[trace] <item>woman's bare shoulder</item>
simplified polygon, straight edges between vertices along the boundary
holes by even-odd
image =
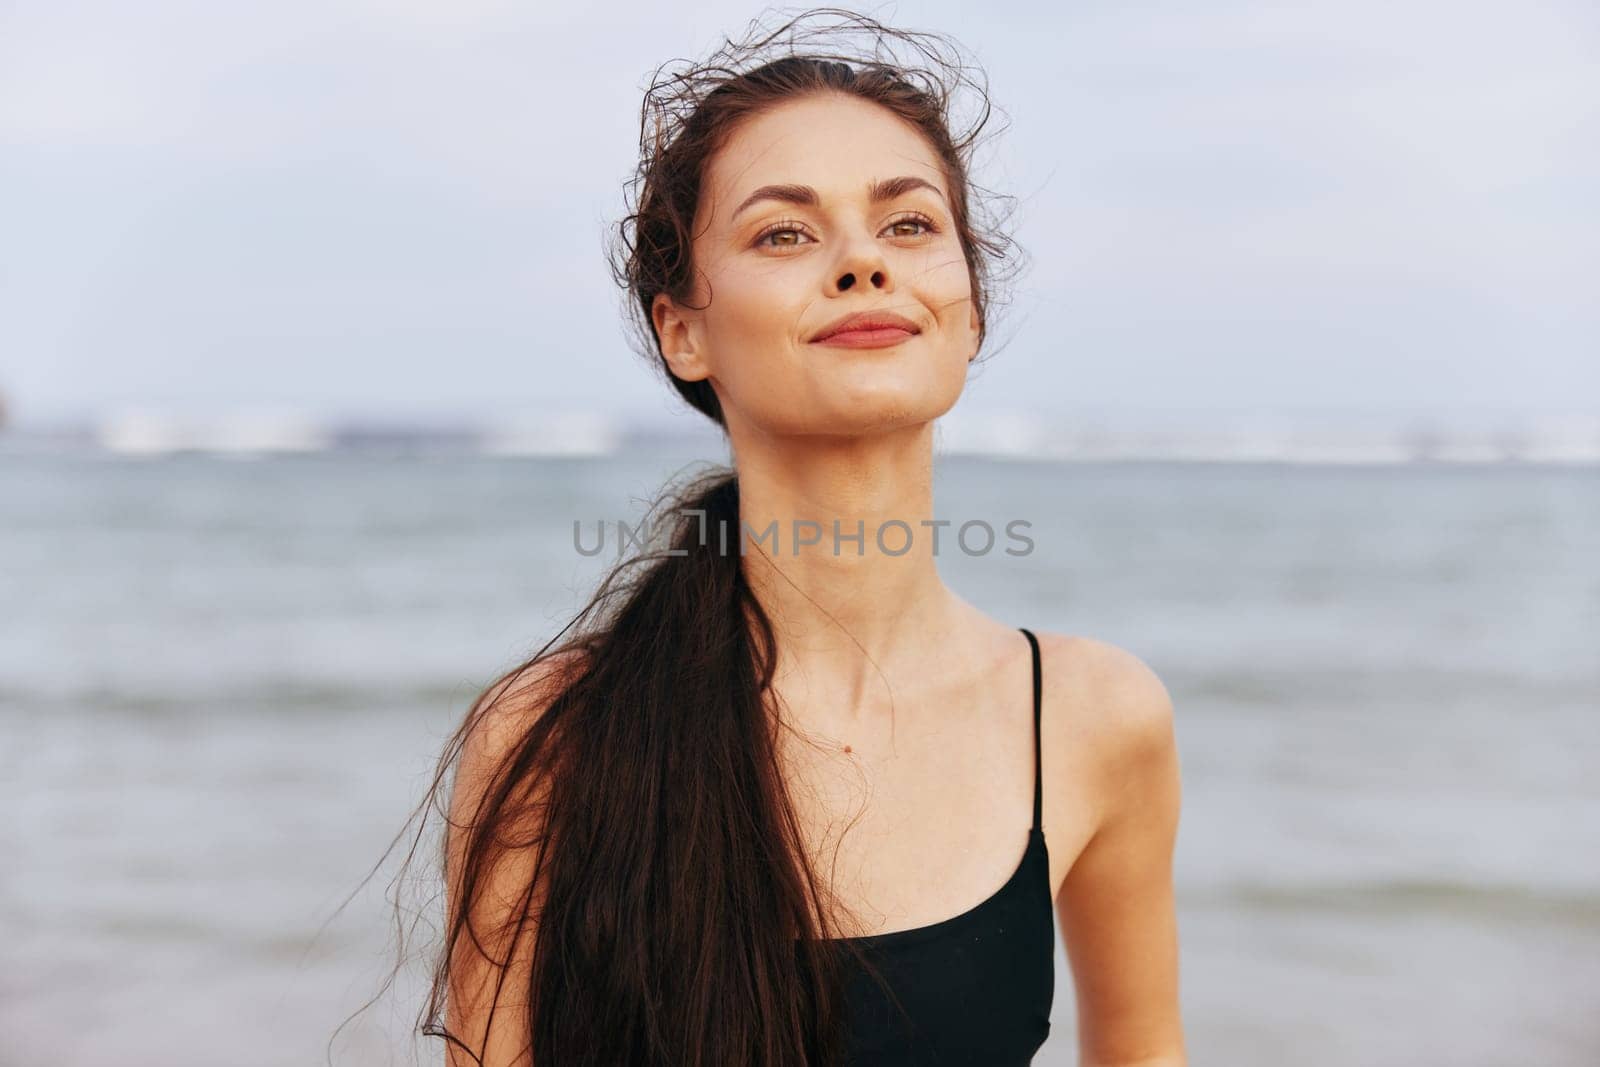
[[[1074,755],[1074,764],[1083,770],[1088,765],[1117,779],[1138,763],[1159,755],[1172,742],[1174,710],[1169,690],[1153,668],[1134,652],[1103,640],[1083,635],[1039,631],[1043,700],[1041,736],[1044,743]]]
[[[586,661],[584,652],[574,649],[564,649],[507,672],[488,685],[469,709],[461,760],[463,765],[474,770],[493,763],[504,754],[506,748],[524,735],[534,722],[577,676]]]
[[[1153,668],[1134,652],[1103,640],[1083,635],[1036,631],[1040,641],[1045,690],[1060,696],[1093,697],[1110,714],[1118,716],[1160,714],[1163,704],[1171,704],[1166,686]]]

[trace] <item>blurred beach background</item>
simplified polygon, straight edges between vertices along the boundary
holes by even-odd
[[[1600,466],[1579,464],[1070,461],[968,453],[942,457],[936,499],[941,517],[1029,522],[1030,555],[942,553],[945,578],[998,619],[1103,638],[1133,650],[1162,675],[1174,698],[1186,794],[1176,865],[1184,1004],[1193,1064],[1594,1064],[1600,1031]],[[356,448],[297,454],[131,456],[92,449],[0,455],[0,541],[9,610],[0,622],[0,779],[7,783],[0,1015],[5,1063],[289,1065],[319,1063],[335,1027],[377,992],[393,947],[386,867],[336,916],[416,804],[442,740],[481,685],[558,630],[614,551],[587,558],[573,548],[573,522],[637,521],[662,481],[720,453],[659,443],[588,456],[483,455],[457,449]],[[408,1063],[407,1021],[417,990],[408,970],[388,996],[349,1023],[332,1048],[338,1064]],[[1056,1012],[1041,1065],[1075,1064],[1071,977],[1059,949]]]
[[[681,11],[628,2],[590,11],[513,3],[116,4],[5,4],[0,20],[0,740],[0,1067],[290,1067],[441,1062],[441,1044],[411,1035],[432,930],[428,881],[391,885],[408,838],[374,871],[430,780],[441,745],[481,687],[560,630],[613,557],[575,551],[573,522],[638,521],[667,479],[726,458],[721,442],[628,350],[601,245],[635,158],[642,79],[672,56],[699,56],[760,11],[719,0]],[[1015,234],[1031,257],[964,396],[939,426],[936,505],[941,518],[1030,523],[1030,555],[941,553],[946,580],[1000,620],[1119,643],[1154,667],[1174,696],[1185,789],[1176,865],[1184,1020],[1194,1067],[1593,1067],[1600,1062],[1600,367],[1600,211],[1600,22],[1585,4],[1218,3],[1023,5],[982,21],[954,2],[872,8],[890,23],[952,34],[976,54],[1011,125],[979,159],[983,185],[1016,196]],[[1072,979],[1059,946],[1055,1013],[1040,1067],[1075,1064]],[[394,950],[395,896],[415,955],[385,993]]]

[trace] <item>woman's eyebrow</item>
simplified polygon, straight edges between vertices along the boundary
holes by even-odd
[[[797,184],[776,184],[759,187],[739,205],[730,217],[730,221],[757,202],[769,200],[815,207],[819,204],[820,199],[815,189],[809,186]],[[875,204],[894,199],[918,188],[926,188],[943,198],[943,193],[938,187],[920,177],[910,176],[900,176],[870,183],[868,187],[869,201]]]

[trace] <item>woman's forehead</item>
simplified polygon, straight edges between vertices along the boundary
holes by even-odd
[[[930,146],[917,130],[882,106],[847,98],[810,98],[779,106],[742,122],[708,163],[704,188],[711,201],[715,222],[727,225],[764,189],[810,190],[821,203],[842,199],[878,200],[889,183],[901,183],[896,193],[908,192],[919,183],[933,195],[944,198],[944,174]]]

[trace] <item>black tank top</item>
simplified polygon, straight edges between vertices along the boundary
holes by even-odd
[[[904,1010],[903,1016],[875,980],[849,956],[847,1051],[843,1062],[851,1067],[912,1065],[1012,1067],[1029,1064],[1049,1033],[1054,986],[1054,930],[1047,847],[1042,829],[1039,727],[1041,699],[1040,648],[1035,634],[1021,627],[1032,650],[1035,767],[1033,821],[1020,862],[1008,881],[988,899],[957,916],[926,926],[848,939],[865,951]]]

